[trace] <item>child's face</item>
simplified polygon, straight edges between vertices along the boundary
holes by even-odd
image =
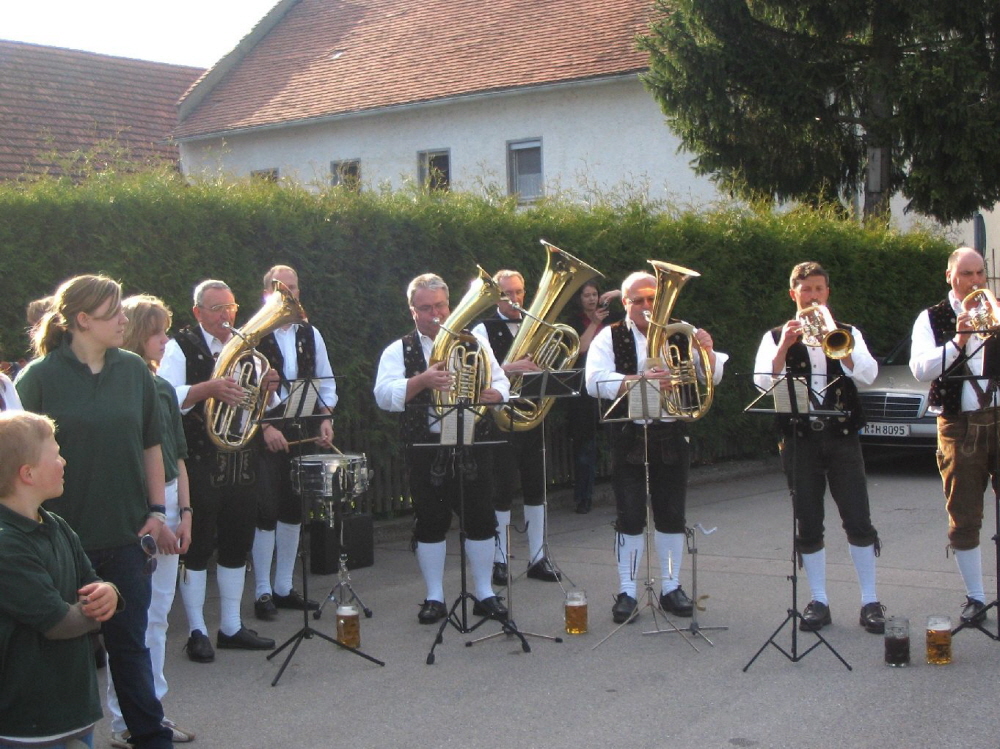
[[[165,329],[162,329],[151,335],[145,342],[143,346],[143,356],[146,361],[160,362],[163,358],[166,345],[169,339]]]
[[[60,454],[59,446],[54,436],[52,434],[43,442],[38,462],[30,467],[35,487],[46,499],[57,497],[63,494],[63,481],[65,461]]]

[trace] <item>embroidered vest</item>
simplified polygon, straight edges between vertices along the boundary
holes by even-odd
[[[484,326],[494,355],[498,361],[502,363],[510,350],[514,340],[514,336],[511,332],[509,327],[508,320],[500,317],[499,312],[495,311],[493,316],[481,321]]]
[[[929,394],[929,403],[932,408],[940,409],[942,413],[952,416],[960,414],[962,409],[961,403],[964,381],[941,376],[935,379],[931,384]],[[942,346],[955,337],[957,326],[957,317],[951,305],[948,298],[928,309],[929,321],[937,346]],[[963,364],[957,360],[955,365],[951,370],[953,374],[959,374]]]
[[[400,437],[404,443],[429,442],[436,441],[437,437],[432,434],[428,427],[428,418],[426,409],[416,407],[420,405],[430,407],[433,403],[430,390],[423,390],[407,402],[400,423]],[[420,374],[428,368],[424,356],[419,332],[415,330],[401,338],[400,344],[403,348],[403,360],[406,379]]]

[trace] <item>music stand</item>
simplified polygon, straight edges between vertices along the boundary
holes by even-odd
[[[1000,478],[1000,410],[994,415],[993,428],[994,447],[993,486],[995,519],[995,532],[991,539],[995,544],[996,579],[1000,581],[1000,494],[996,483]],[[943,372],[942,377],[952,381],[960,381],[964,389],[964,380],[987,380],[993,385],[1000,377],[1000,373],[991,376],[961,375],[952,375],[951,372],[956,371],[981,349],[986,345],[988,339],[982,335],[995,336],[1000,329],[976,331],[982,341],[972,353],[956,360],[949,369],[942,368]],[[988,620],[988,612],[992,609],[1000,610],[1000,600],[996,597],[980,612],[981,616],[969,621],[962,621],[950,632],[953,636],[965,629],[976,629],[995,641],[1000,641],[1000,620],[997,625],[998,630],[996,634],[988,630],[985,625]],[[946,353],[942,350],[942,365]]]
[[[676,631],[696,652],[700,652],[693,642],[669,619],[659,606],[654,586],[655,580],[652,573],[651,558],[652,545],[650,539],[653,522],[651,508],[651,498],[648,426],[651,421],[660,421],[667,417],[662,408],[658,380],[652,380],[642,375],[636,380],[621,382],[625,387],[623,392],[613,400],[607,408],[600,406],[600,420],[601,424],[628,422],[642,420],[644,457],[646,525],[644,536],[644,554],[646,562],[645,602],[634,610],[631,615],[595,645],[592,650],[600,646],[625,626],[637,619],[642,609],[651,608],[655,629],[642,634]],[[665,630],[660,628],[657,611],[661,613],[671,629]],[[627,414],[623,416],[616,415],[619,405],[627,404]],[[598,397],[599,404],[607,400]]]
[[[767,646],[771,645],[792,662],[798,662],[822,644],[826,646],[850,672],[853,668],[822,635],[819,630],[808,630],[819,639],[803,652],[798,651],[799,622],[803,617],[797,606],[797,547],[796,540],[797,526],[796,487],[798,454],[797,445],[799,420],[801,415],[800,402],[805,406],[806,413],[816,416],[836,416],[843,415],[842,411],[813,409],[809,406],[811,397],[818,395],[811,389],[805,377],[782,374],[774,378],[775,382],[755,398],[744,409],[744,413],[760,413],[774,415],[787,415],[791,427],[792,455],[791,478],[789,482],[789,491],[792,502],[792,529],[791,574],[787,579],[791,581],[792,601],[785,618],[745,666],[742,670],[746,672]],[[779,632],[791,621],[792,642],[790,653],[775,641]],[[773,394],[775,398],[775,408],[771,409],[755,407],[762,399]]]
[[[457,471],[459,498],[459,545],[461,590],[436,632],[433,644],[426,658],[427,666],[435,662],[435,648],[442,643],[444,630],[449,624],[462,634],[473,632],[492,618],[484,615],[477,623],[470,625],[468,601],[473,601],[473,606],[477,600],[467,589],[465,513],[465,481],[464,472],[460,466]],[[423,443],[412,443],[410,447],[439,449],[446,448],[450,450],[453,464],[461,460],[464,448],[474,443],[475,409],[489,404],[475,404],[460,398],[455,404],[440,409],[434,417],[441,426],[441,438],[439,442]],[[530,652],[530,647],[508,612],[508,618],[500,622],[503,632],[520,638],[523,652]],[[407,404],[408,407],[427,409],[426,404]],[[478,442],[482,445],[491,443]]]
[[[305,378],[288,383],[290,394],[286,402],[285,413],[280,416],[261,419],[259,423],[285,427],[298,431],[300,438],[288,444],[298,447],[299,457],[304,443],[311,441],[303,438],[305,424],[311,421],[328,418],[330,414],[312,414],[319,395],[315,381],[322,378]],[[349,646],[309,626],[309,607],[303,607],[303,626],[281,645],[266,656],[270,661],[287,647],[291,648],[271,684],[275,687],[303,640],[318,637],[381,666],[385,663],[355,648]],[[300,541],[297,556],[301,566],[303,597],[308,602],[308,576],[306,566],[308,535],[304,533],[305,522],[300,529]],[[301,462],[297,466],[301,500],[303,507],[303,518],[308,517],[309,503],[313,496],[303,488]],[[293,394],[297,391],[302,394],[293,401]]]

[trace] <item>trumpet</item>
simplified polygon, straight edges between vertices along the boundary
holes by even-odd
[[[985,287],[974,287],[973,291],[964,298],[962,304],[963,309],[970,313],[970,322],[978,337],[984,340],[995,334],[1000,326],[1000,306],[991,290]]]
[[[850,355],[854,347],[853,335],[848,330],[837,327],[827,306],[818,304],[814,304],[796,313],[796,318],[802,323],[802,341],[805,345],[813,347],[821,347],[825,356],[836,360],[845,358]]]

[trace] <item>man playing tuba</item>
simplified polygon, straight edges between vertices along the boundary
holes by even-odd
[[[686,538],[685,511],[690,452],[686,423],[682,420],[668,418],[649,423],[644,431],[642,420],[613,424],[612,453],[612,477],[617,510],[616,531],[616,550],[619,578],[619,591],[612,609],[613,622],[622,623],[634,619],[637,608],[636,575],[643,552],[643,532],[646,526],[646,485],[645,462],[648,455],[650,502],[655,530],[655,546],[661,569],[661,593],[659,602],[662,609],[677,616],[691,617],[694,605],[681,587],[679,578]],[[606,405],[625,394],[633,381],[640,379],[669,381],[673,374],[665,362],[647,356],[647,336],[651,335],[650,314],[658,292],[656,277],[644,272],[636,272],[625,278],[621,291],[627,319],[604,328],[591,342],[586,365],[587,391]],[[710,365],[713,385],[720,382],[728,355],[715,351],[710,333],[698,328],[693,335]],[[686,359],[692,349],[685,340],[684,345],[676,345],[677,354]],[[653,321],[663,326],[668,320]]]
[[[453,391],[456,376],[443,361],[431,363],[431,354],[443,322],[450,317],[449,292],[445,281],[435,274],[424,274],[411,280],[406,294],[415,329],[386,348],[381,355],[374,388],[375,401],[382,410],[401,413],[400,434],[405,447],[406,466],[415,515],[414,539],[418,563],[426,585],[426,596],[417,617],[420,624],[432,624],[448,616],[443,587],[447,535],[453,512],[461,517],[460,498],[464,496],[465,547],[474,585],[474,614],[504,621],[508,611],[490,587],[496,522],[490,502],[489,448],[473,446],[460,451],[445,447],[426,446],[440,441],[441,424],[431,395]],[[492,379],[475,397],[482,403],[501,403],[509,397],[509,382],[484,338],[463,342],[464,347],[481,351],[487,358]],[[474,418],[472,411],[465,411],[464,418]],[[465,325],[459,320],[457,334]]]
[[[754,367],[755,384],[764,391],[772,387],[775,378],[787,374],[804,376],[821,409],[844,411],[842,416],[801,417],[794,429],[787,418],[778,421],[782,434],[779,445],[783,466],[794,493],[796,524],[796,550],[805,569],[812,596],[798,625],[801,630],[816,631],[832,622],[826,587],[826,562],[824,536],[824,497],[827,481],[843,522],[861,590],[860,626],[872,633],[884,633],[884,607],[879,603],[876,591],[875,558],[879,549],[879,537],[871,522],[864,463],[858,433],[865,421],[855,383],[870,384],[877,375],[877,366],[859,329],[839,323],[835,329],[849,332],[854,346],[847,354],[803,342],[803,324],[798,315],[781,326],[765,333],[759,346]],[[790,297],[800,312],[816,305],[826,306],[830,291],[828,273],[816,262],[797,263],[790,275]]]

